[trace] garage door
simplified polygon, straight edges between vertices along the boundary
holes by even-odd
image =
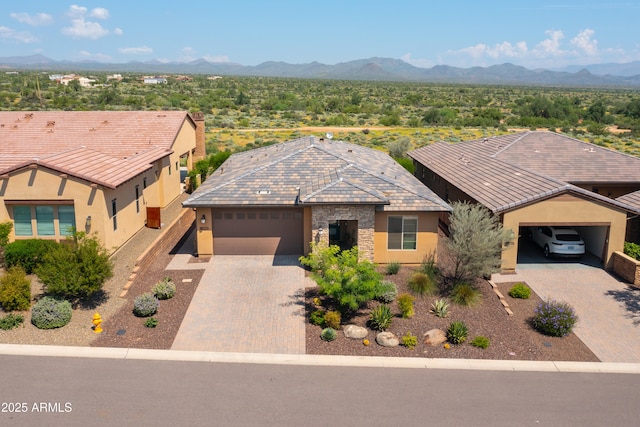
[[[221,255],[297,255],[303,253],[303,209],[245,209],[243,210],[217,210],[213,212],[213,228],[214,254]]]

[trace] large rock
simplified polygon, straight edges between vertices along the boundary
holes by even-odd
[[[357,325],[350,324],[343,327],[343,330],[345,337],[353,339],[361,339],[365,338],[368,334],[368,329]]]
[[[376,338],[376,342],[380,345],[384,347],[397,347],[399,344],[399,340],[393,333],[389,332],[381,332],[377,334]]]
[[[431,346],[437,346],[447,341],[446,333],[439,329],[433,329],[426,332],[423,336],[424,340],[424,344]]]

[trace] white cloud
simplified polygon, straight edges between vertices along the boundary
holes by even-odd
[[[594,56],[598,54],[598,41],[592,38],[595,33],[596,32],[590,29],[585,29],[576,36],[569,42],[574,46],[575,46],[587,55]]]
[[[22,43],[30,43],[39,42],[38,38],[34,36],[28,32],[20,32],[10,28],[4,26],[0,26],[0,40],[4,41]]]
[[[210,55],[206,55],[202,58],[209,62],[218,63],[225,63],[230,62],[229,56],[225,55],[218,55],[214,56]]]
[[[71,26],[61,29],[63,34],[76,38],[85,38],[95,40],[103,37],[109,34],[109,30],[102,27],[98,22],[85,20],[88,8],[76,5],[71,5],[67,14],[71,17]],[[101,8],[96,8],[91,12],[91,16],[103,19],[108,16],[108,10]]]
[[[70,17],[75,18],[84,17],[88,9],[85,7],[80,6],[76,5],[71,5],[68,12],[67,13]]]
[[[145,46],[140,46],[142,47],[136,47],[120,48],[117,50],[121,53],[126,54],[140,55],[138,54],[149,54],[153,52],[153,49],[149,47]]]
[[[120,36],[124,34],[123,30],[120,28],[118,27],[114,29],[114,34]]]
[[[549,36],[549,37],[538,44],[533,51],[536,55],[541,57],[556,56],[562,56],[568,53],[560,47],[560,42],[564,37],[564,33],[560,30],[548,30],[544,32]]]
[[[22,11],[21,13],[11,13],[10,16],[19,22],[27,24],[31,26],[38,26],[47,25],[53,22],[53,18],[51,15],[44,13],[40,13],[35,15],[31,15]]]
[[[92,53],[84,50],[79,52],[80,57],[85,60],[107,61],[113,60],[112,59],[112,57],[106,54],[100,53]]]
[[[99,19],[108,19],[110,15],[108,10],[105,8],[98,7],[100,8],[95,8],[91,11],[90,16]]]

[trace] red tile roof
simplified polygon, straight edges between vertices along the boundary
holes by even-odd
[[[8,112],[0,112],[0,174],[6,174],[31,164],[35,164],[90,181],[110,188],[114,188],[151,167],[153,162],[171,153],[172,145],[185,120],[190,120],[184,111],[56,111]]]

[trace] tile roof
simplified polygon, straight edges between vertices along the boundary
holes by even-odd
[[[234,154],[218,169],[182,204],[187,207],[210,206],[297,206],[324,204],[364,204],[375,205],[378,210],[393,211],[409,210],[418,211],[449,211],[450,207],[429,189],[384,152],[345,142],[320,139],[313,137],[305,137],[295,140]]]
[[[508,155],[501,155],[521,142],[525,147],[527,141],[534,141],[537,136],[549,142],[549,132],[528,132],[487,138],[454,144],[440,142],[409,152],[409,156],[429,169],[433,171],[480,203],[496,213],[504,212],[523,205],[561,193],[570,192],[615,206],[619,209],[635,212],[636,208],[583,189],[553,176],[520,166],[518,161],[512,161],[515,150]],[[526,149],[518,148],[525,158]],[[640,160],[632,158],[640,166]]]
[[[639,213],[640,211],[640,190],[636,191],[616,198],[617,201],[633,206],[638,209]]]
[[[35,164],[90,181],[110,188],[114,188],[143,171],[151,168],[153,162],[169,154],[176,137],[185,120],[190,120],[186,112],[182,111],[55,111],[10,112],[0,112],[0,174],[6,174],[31,164]]]

